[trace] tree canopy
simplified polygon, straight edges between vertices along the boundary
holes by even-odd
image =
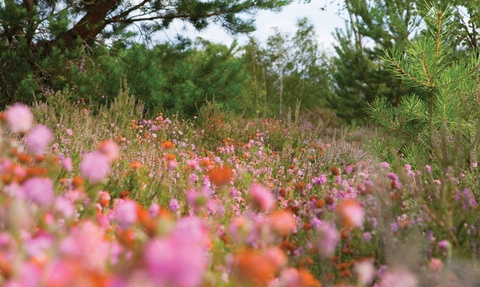
[[[78,83],[79,77],[72,79],[75,75],[92,74],[106,75],[107,71],[102,69],[103,65],[93,64],[105,62],[105,58],[98,57],[105,45],[109,44],[116,49],[136,46],[133,39],[147,41],[153,38],[155,32],[168,28],[175,19],[192,24],[195,29],[200,30],[211,24],[219,25],[231,33],[248,33],[255,29],[254,15],[257,10],[279,10],[294,0],[215,0],[209,1],[187,0],[8,0],[0,2],[0,76],[0,108],[15,101],[29,102],[44,99],[46,94],[51,94],[61,89],[79,89],[74,86],[83,86],[85,91],[92,89],[87,88],[94,79]],[[122,59],[113,56],[111,66],[111,75],[119,75],[121,68],[115,63],[123,63]],[[84,71],[87,66],[94,67],[99,71]],[[91,94],[92,98],[98,94]]]
[[[293,1],[291,0],[217,0],[211,1],[177,0],[170,1],[164,0],[91,0],[87,1],[73,0],[7,0],[0,4],[0,38],[4,44],[13,45],[17,42],[25,42],[32,48],[44,45],[57,45],[62,44],[70,46],[77,40],[90,44],[97,40],[113,38],[125,32],[133,25],[144,35],[149,35],[153,32],[168,28],[174,19],[178,19],[191,23],[195,28],[200,30],[206,28],[212,22],[219,25],[233,33],[239,33],[250,32],[254,30],[254,18],[243,16],[248,15],[252,16],[254,12],[261,9],[272,10],[279,9]]]

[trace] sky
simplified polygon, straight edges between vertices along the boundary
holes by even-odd
[[[250,34],[265,44],[267,37],[273,34],[273,28],[277,27],[284,33],[294,34],[296,30],[296,22],[298,18],[306,17],[314,24],[318,39],[318,43],[327,50],[334,50],[332,45],[335,41],[332,34],[335,28],[345,28],[345,15],[338,15],[338,12],[343,3],[343,0],[311,0],[311,3],[306,4],[295,1],[295,2],[283,8],[282,12],[259,11],[256,16],[256,22],[257,30]],[[158,34],[158,41],[161,42],[170,40],[174,40],[176,34],[178,33],[191,38],[200,37],[218,43],[230,44],[235,39],[219,27],[211,24],[207,30],[199,32],[179,21],[177,21],[167,30]],[[241,44],[247,41],[247,36],[235,36]],[[325,11],[320,10],[325,6]]]

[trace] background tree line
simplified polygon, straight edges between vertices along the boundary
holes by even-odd
[[[347,122],[353,124],[365,123],[367,105],[382,97],[393,106],[400,106],[405,95],[425,92],[414,85],[410,85],[389,70],[382,58],[391,49],[402,50],[426,30],[424,18],[428,10],[427,3],[410,0],[344,0],[342,9],[348,16],[345,27],[336,30],[334,52],[330,54],[317,42],[313,25],[306,19],[298,19],[296,33],[291,36],[275,29],[264,44],[253,38],[243,46],[236,43],[228,46],[199,39],[191,40],[179,37],[176,42],[150,45],[154,33],[168,27],[176,18],[191,23],[198,30],[215,23],[234,33],[247,33],[254,30],[253,18],[246,18],[244,14],[263,9],[280,9],[289,4],[291,0],[275,1],[228,0],[204,1],[178,0],[174,1],[146,0],[138,2],[105,0],[88,1],[60,0],[6,0],[0,4],[0,108],[5,107],[15,101],[29,103],[53,97],[58,90],[76,100],[82,98],[91,103],[105,103],[115,97],[125,80],[131,93],[146,104],[146,112],[166,111],[187,116],[196,114],[201,106],[211,102],[245,116],[286,116],[294,110],[330,109]],[[449,43],[455,47],[455,57],[460,59],[476,52],[479,44],[480,2],[463,0],[447,1],[433,1],[440,8],[451,5],[454,19]],[[133,40],[140,38],[144,40],[139,43]]]

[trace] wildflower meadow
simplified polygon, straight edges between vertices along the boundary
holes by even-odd
[[[383,163],[368,152],[354,134],[345,130],[302,121],[263,119],[246,120],[207,108],[195,119],[187,120],[159,115],[151,119],[142,118],[141,107],[125,92],[109,107],[103,107],[94,114],[86,103],[53,102],[29,107],[17,102],[0,114],[0,281],[2,286],[267,286],[271,287],[344,286],[410,287],[421,286],[480,286],[478,265],[480,225],[478,214],[478,175],[476,162],[462,172],[452,169],[439,174],[428,165],[415,169],[407,163]],[[365,129],[359,132],[364,137],[383,137]]]

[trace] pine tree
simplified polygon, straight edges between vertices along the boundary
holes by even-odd
[[[394,107],[386,98],[378,98],[367,106],[367,113],[372,119],[391,132],[395,141],[389,142],[374,142],[374,148],[378,155],[390,160],[395,157],[394,152],[404,154],[405,161],[420,169],[427,164],[443,169],[450,167],[467,168],[469,162],[476,160],[476,153],[480,138],[480,131],[478,111],[480,107],[480,100],[478,96],[478,71],[480,63],[477,51],[461,51],[467,56],[459,58],[454,25],[456,24],[452,7],[440,9],[435,6],[426,6],[424,20],[427,28],[418,38],[406,44],[406,50],[392,48],[383,59],[393,73],[406,84],[419,89],[421,93],[413,93],[403,97],[400,105]]]
[[[0,0],[0,65],[1,69],[0,80],[0,108],[14,101],[31,102],[59,87],[68,88],[69,80],[63,75],[73,70],[82,70],[80,63],[94,53],[96,48],[106,43],[132,43],[132,38],[137,37],[148,42],[155,33],[169,27],[175,19],[191,24],[195,29],[202,30],[212,23],[222,27],[232,33],[248,33],[255,29],[253,14],[259,10],[279,10],[293,0],[262,0],[258,1],[242,0],[217,0],[209,1],[175,0],[151,0],[142,1],[114,0],[75,1],[67,0]]]

